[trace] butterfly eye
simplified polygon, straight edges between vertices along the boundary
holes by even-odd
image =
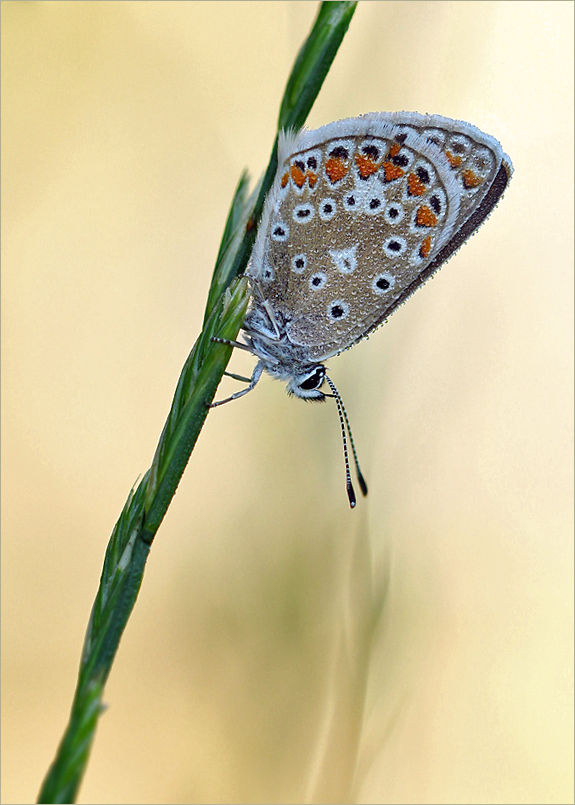
[[[302,381],[298,383],[299,388],[305,391],[311,391],[319,388],[323,384],[325,375],[325,367],[321,365],[314,368],[314,370]]]

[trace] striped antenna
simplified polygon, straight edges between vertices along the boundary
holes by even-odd
[[[340,395],[332,380],[325,374],[325,378],[329,385],[337,404],[341,427],[343,444],[346,476],[346,484],[347,492],[351,508],[355,508],[356,500],[355,494],[351,480],[347,447],[346,426],[349,434],[359,485],[364,496],[367,495],[367,486],[360,469],[355,448],[347,414]]]

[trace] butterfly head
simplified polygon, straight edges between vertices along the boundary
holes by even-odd
[[[308,400],[324,401],[326,396],[320,389],[324,382],[326,371],[324,364],[316,364],[302,367],[292,375],[287,384],[287,393]]]

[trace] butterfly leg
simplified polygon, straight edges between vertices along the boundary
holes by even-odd
[[[238,374],[226,371],[224,371],[224,375],[233,379],[237,380],[241,382],[250,383],[252,379]]]
[[[213,408],[241,397],[253,390],[260,378],[263,370],[263,364],[260,360],[256,365],[252,374],[249,384],[246,388],[241,390],[222,400],[211,403],[209,407]]]

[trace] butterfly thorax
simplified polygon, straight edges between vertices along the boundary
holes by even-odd
[[[263,301],[255,300],[244,321],[243,328],[250,351],[258,358],[262,369],[276,379],[286,382],[288,393],[306,399],[323,401],[326,395],[319,390],[324,381],[326,369],[322,363],[311,362],[308,348],[293,343],[290,339],[287,330],[290,319],[284,314],[276,310],[272,311]]]

